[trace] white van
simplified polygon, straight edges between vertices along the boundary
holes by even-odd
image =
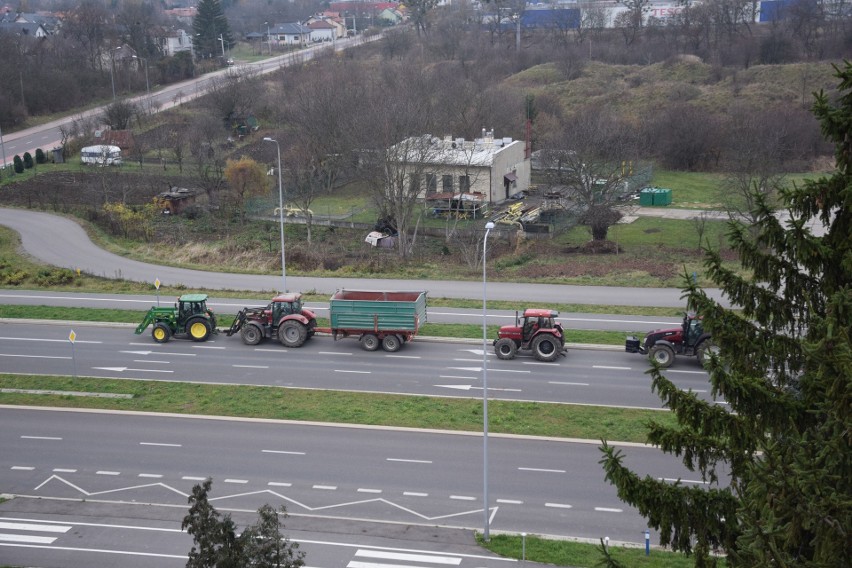
[[[98,145],[81,148],[81,160],[83,164],[91,164],[105,166],[122,164],[121,150],[118,146],[106,145]]]

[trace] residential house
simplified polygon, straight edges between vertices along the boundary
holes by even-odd
[[[194,18],[197,14],[197,8],[193,6],[194,7],[180,7],[164,10],[165,14],[174,18],[184,25],[191,25]]]
[[[483,130],[482,137],[471,141],[447,136],[442,139],[428,135],[403,141],[389,150],[392,160],[405,163],[409,172],[407,182],[412,187],[419,187],[419,197],[427,200],[449,195],[453,201],[464,202],[497,203],[526,190],[530,187],[531,172],[530,161],[526,156],[526,143],[508,138],[495,138],[492,131]]]
[[[35,27],[40,26],[46,35],[51,35],[57,32],[61,25],[61,19],[57,16],[49,12],[37,13],[17,13],[6,11],[0,17],[0,22],[11,22],[23,24],[28,24],[30,29]],[[44,37],[38,35],[35,37]]]
[[[334,37],[338,39],[346,37],[347,28],[344,20],[338,12],[324,11],[308,18],[303,24],[310,26],[315,22],[322,21],[329,23],[334,29]]]
[[[319,42],[334,41],[336,38],[336,29],[331,23],[324,20],[316,20],[307,24],[307,27],[311,29],[311,34],[310,38],[312,42]]]
[[[158,35],[156,39],[159,49],[164,57],[170,57],[182,52],[193,52],[193,48],[192,37],[182,29],[173,29],[171,30],[163,29]]]
[[[0,33],[17,35],[22,36],[28,36],[36,38],[43,38],[49,35],[41,24],[17,22],[0,21]]]
[[[312,30],[307,26],[297,23],[284,23],[282,24],[277,24],[269,30],[270,41],[277,46],[288,45],[306,46],[311,39]]]
[[[376,18],[380,24],[387,26],[393,26],[403,22],[403,14],[397,9],[386,8],[378,14]]]

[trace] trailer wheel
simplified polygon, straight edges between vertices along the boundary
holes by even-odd
[[[402,345],[401,339],[397,335],[391,334],[385,336],[382,340],[382,347],[385,351],[390,352],[394,352],[399,351]]]
[[[307,338],[307,329],[302,323],[294,320],[285,321],[279,328],[278,333],[279,341],[285,346],[294,348],[302,346],[305,342]]]
[[[169,327],[165,323],[159,322],[153,326],[152,333],[152,337],[156,343],[164,343],[168,342],[171,336],[171,331]]]
[[[190,321],[186,326],[186,330],[193,340],[199,342],[206,341],[211,334],[212,330],[210,323],[206,319],[197,318]]]
[[[382,343],[375,334],[366,334],[361,337],[360,341],[362,348],[368,351],[376,351]]]
[[[533,340],[531,348],[535,359],[545,362],[551,362],[556,360],[559,355],[559,348],[558,341],[553,337],[549,335],[540,335]]]
[[[668,368],[673,364],[675,357],[674,350],[669,345],[659,344],[651,347],[649,353],[649,357],[656,362],[663,368]]]
[[[263,337],[263,333],[257,325],[248,324],[243,327],[241,331],[241,336],[245,345],[256,345],[260,343]]]
[[[509,360],[515,358],[517,351],[517,346],[513,339],[507,338],[500,338],[494,345],[494,349],[498,358],[502,360]]]

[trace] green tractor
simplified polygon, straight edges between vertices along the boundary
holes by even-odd
[[[216,318],[213,312],[207,308],[206,302],[208,297],[206,294],[186,294],[178,298],[174,307],[152,307],[146,314],[142,322],[135,330],[135,334],[141,334],[149,325],[153,325],[152,336],[156,343],[167,343],[173,335],[185,334],[195,341],[206,341],[213,333],[217,333],[216,324]]]

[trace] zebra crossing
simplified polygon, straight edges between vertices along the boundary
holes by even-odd
[[[57,524],[45,524],[30,522],[13,522],[6,520],[0,520],[0,542],[26,544],[52,544],[60,536],[72,529],[73,526]]]
[[[450,556],[427,553],[417,553],[397,552],[367,549],[357,549],[352,560],[347,564],[347,568],[444,568],[461,565],[462,560],[461,556]]]

